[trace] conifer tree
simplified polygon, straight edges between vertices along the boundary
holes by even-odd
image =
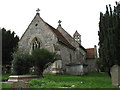
[[[8,31],[4,28],[1,29],[2,35],[2,65],[11,65],[11,62],[13,58],[12,57],[12,53],[14,52],[15,48],[17,48],[18,43],[19,39],[20,38],[16,35],[15,34],[14,30],[12,33],[9,29]]]
[[[113,11],[110,4],[109,7],[106,5],[106,12],[104,15],[101,11],[100,15],[99,28],[98,34],[99,36],[99,52],[100,60],[102,61],[100,61],[103,66],[105,71],[108,72],[110,72],[110,68],[114,65],[116,65],[114,64],[120,65],[120,49],[119,51],[120,47],[120,4],[116,2],[116,6],[114,6],[114,10]]]

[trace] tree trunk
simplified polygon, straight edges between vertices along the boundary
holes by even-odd
[[[37,65],[35,68],[35,71],[38,77],[43,77],[43,70],[41,70]]]
[[[105,72],[107,72],[109,76],[110,77],[111,77],[110,68],[111,67],[106,67],[105,70]]]

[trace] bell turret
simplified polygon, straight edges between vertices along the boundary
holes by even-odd
[[[74,39],[80,44],[81,44],[81,36],[77,31],[77,29],[73,36]]]

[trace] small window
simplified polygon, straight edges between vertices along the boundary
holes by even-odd
[[[38,24],[35,24],[35,26],[38,26]]]

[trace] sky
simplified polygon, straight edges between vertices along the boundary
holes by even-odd
[[[86,48],[93,48],[95,44],[96,45],[98,46],[99,39],[98,38],[99,22],[100,12],[106,13],[105,12],[106,8],[106,4],[107,5],[111,4],[112,7],[115,6],[115,1],[120,1],[120,0],[1,0],[0,3],[0,27],[3,28],[3,27],[8,30],[14,31],[20,38],[25,31],[30,23],[33,19],[36,14],[36,11],[38,7],[40,10],[40,16],[43,20],[51,25],[55,28],[57,28],[58,24],[58,20],[61,20],[62,22],[61,24],[64,29],[72,36],[76,30],[80,33],[81,37],[82,45],[83,46]]]

